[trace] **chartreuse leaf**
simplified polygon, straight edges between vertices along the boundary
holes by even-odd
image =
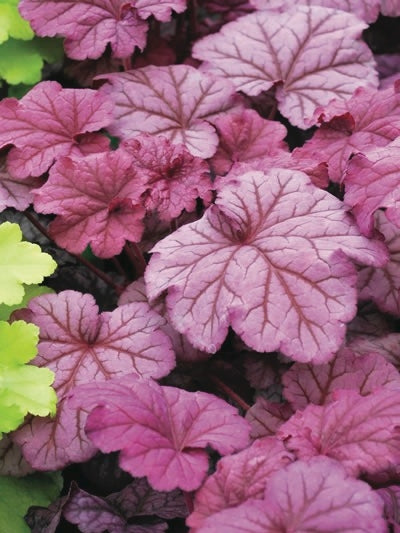
[[[0,320],[7,321],[12,313],[15,310],[27,307],[31,299],[37,296],[44,294],[55,293],[52,289],[46,286],[34,285],[23,285],[24,291],[25,292],[22,300],[19,304],[11,305],[0,304]]]
[[[10,84],[14,85],[19,83],[30,85],[37,83],[41,80],[41,71],[44,65],[44,61],[50,63],[55,62],[61,59],[63,55],[62,40],[35,38],[29,41],[19,40],[11,38],[0,45],[0,78],[4,79]]]
[[[39,332],[39,328],[33,324],[28,324],[23,321],[17,321],[10,324],[6,322],[0,321],[0,433],[10,431],[18,427],[23,421],[24,417],[28,412],[35,415],[44,416],[55,413],[57,398],[56,393],[50,386],[54,380],[54,374],[51,370],[24,364],[31,360],[36,355]]]
[[[62,478],[60,473],[56,472],[50,473],[37,473],[21,478],[7,477],[0,477],[0,531],[5,532],[9,531],[15,533],[29,533],[30,529],[24,520],[24,516],[32,505],[46,507],[57,498],[62,487]]]
[[[30,26],[29,22],[23,19],[20,15],[18,9],[18,0],[1,0],[0,5],[0,44],[6,41],[10,37],[25,40],[30,40],[34,37],[34,33]]]
[[[0,225],[0,302],[9,305],[20,303],[24,295],[23,283],[29,284],[33,284],[42,282],[44,277],[53,273],[57,265],[49,254],[42,253],[39,246],[28,242],[21,242],[22,237],[22,233],[18,225],[7,222]]]

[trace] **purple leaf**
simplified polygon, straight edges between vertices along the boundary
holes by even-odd
[[[341,10],[352,13],[369,23],[373,22],[378,18],[380,5],[381,0],[301,0],[295,4],[297,5],[320,6]],[[272,10],[282,12],[286,11],[293,7],[293,3],[289,0],[250,0],[250,3],[256,8],[260,10]]]
[[[254,350],[264,352],[279,350],[286,355],[300,361],[326,362],[340,346],[345,332],[344,323],[354,318],[356,301],[354,268],[344,253],[362,263],[382,265],[387,259],[384,243],[369,241],[362,236],[339,200],[312,185],[303,173],[273,168],[269,173],[249,172],[240,177],[240,183],[229,183],[220,192],[215,206],[210,207],[201,220],[184,226],[158,243],[152,250],[153,255],[145,273],[148,297],[152,300],[168,289],[167,304],[169,317],[174,328],[186,335],[194,346],[210,353],[217,351],[226,337],[229,325]]]
[[[319,162],[324,162],[328,164],[329,175],[332,181],[337,182],[342,181],[349,158],[353,153],[380,146],[385,146],[395,139],[400,135],[400,83],[383,91],[378,91],[368,88],[358,88],[348,101],[330,103],[327,108],[320,108],[315,112],[321,127],[302,148],[295,149],[294,154],[304,158],[312,158]]]
[[[280,383],[281,376],[285,369],[285,366],[279,364],[276,360],[264,354],[260,354],[253,352],[247,352],[244,356],[244,365],[246,378],[254,389],[267,389],[272,386]]]
[[[237,102],[234,96],[234,89],[230,82],[204,74],[187,65],[175,65],[163,67],[150,66],[123,73],[101,76],[109,81],[102,89],[115,104],[114,121],[108,129],[113,135],[128,139],[144,132],[164,136],[175,144],[184,144],[193,155],[205,158],[211,157],[215,152],[218,142],[218,138],[214,128],[210,123],[217,115],[231,108]]]
[[[32,189],[39,187],[43,182],[37,178],[29,178],[22,181],[12,177],[7,170],[6,163],[6,156],[0,158],[0,212],[7,208],[11,207],[21,211],[25,210],[33,201]]]
[[[22,455],[20,448],[14,443],[8,435],[4,435],[0,442],[0,476],[5,476],[22,477],[35,472],[26,461]]]
[[[86,404],[88,396],[99,405],[91,413],[86,424],[86,432],[93,443],[105,453],[120,450],[120,467],[137,477],[147,476],[150,484],[155,490],[168,491],[178,487],[188,492],[197,489],[205,477],[208,467],[208,456],[204,448],[210,446],[222,455],[227,455],[248,445],[249,424],[237,414],[237,410],[222,400],[210,394],[199,392],[194,393],[172,387],[162,387],[153,381],[131,377],[98,385],[96,384],[79,387],[73,392],[70,402],[74,405]]]
[[[143,528],[137,525],[132,524],[128,524],[128,517],[119,509],[117,505],[113,505],[109,500],[110,497],[102,498],[91,494],[75,486],[72,490],[70,497],[64,508],[63,514],[68,521],[79,526],[79,531],[86,533],[101,533],[105,530],[110,533],[161,533],[167,529],[167,524],[163,523],[154,524],[153,526],[147,526],[143,523]],[[132,511],[131,516],[136,515]]]
[[[373,56],[367,46],[359,38],[366,25],[352,14],[322,7],[299,7],[280,14],[261,11],[242,17],[238,20],[225,25],[219,33],[205,37],[193,46],[193,56],[206,62],[201,69],[231,79],[237,89],[253,97],[275,85],[279,111],[294,125],[304,128],[316,123],[312,116],[318,106],[327,105],[332,99],[347,99],[358,86],[378,86],[378,78],[374,68]]]
[[[72,291],[65,291],[58,294],[40,296],[30,302],[31,319],[40,329],[39,353],[34,361],[37,366],[50,368],[56,373],[55,386],[59,402],[55,419],[35,417],[12,435],[14,440],[20,444],[27,460],[37,469],[58,469],[71,462],[79,462],[90,458],[95,450],[84,434],[84,425],[90,405],[84,404],[81,412],[66,405],[65,398],[75,386],[86,383],[103,382],[115,376],[120,376],[134,372],[145,377],[163,377],[174,367],[174,357],[169,339],[160,329],[160,318],[144,303],[131,304],[117,308],[113,311],[99,314],[93,296]]]
[[[372,352],[361,357],[350,350],[341,349],[333,360],[324,365],[314,365],[295,363],[284,375],[282,379],[284,387],[283,394],[294,410],[303,409],[310,403],[320,405],[332,401],[334,392],[340,389],[348,389],[357,391],[360,395],[364,396],[382,388],[391,389],[400,389],[400,376],[396,368],[381,355]]]
[[[194,211],[196,207],[196,198],[202,198],[206,206],[210,204],[212,198],[210,172],[207,163],[201,159],[190,154],[184,145],[175,145],[163,137],[153,136],[144,134],[123,143],[123,147],[130,155],[133,162],[133,167],[145,182],[146,189],[142,196],[144,205],[148,211],[157,210],[160,220],[169,221],[179,216],[184,209],[189,212]]]
[[[249,109],[245,109],[234,113],[227,113],[218,118],[214,121],[219,137],[219,144],[216,152],[210,161],[213,169],[217,174],[222,175],[226,174],[231,168],[234,163],[243,162],[253,163],[266,157],[272,157],[288,150],[287,146],[283,140],[287,133],[286,128],[280,123],[264,119],[258,115],[256,111]]]
[[[349,474],[357,476],[363,473],[373,474],[399,463],[400,459],[399,440],[400,408],[400,390],[383,390],[364,396],[360,396],[352,390],[342,390],[335,393],[336,401],[321,406],[309,405],[302,411],[297,411],[290,420],[281,426],[277,433],[278,437],[284,440],[288,449],[296,454],[298,458],[306,460],[314,456],[321,455],[328,456],[341,462]]]
[[[375,218],[376,226],[379,232],[383,234],[389,250],[389,262],[382,268],[365,267],[360,269],[358,282],[359,296],[361,300],[371,300],[375,302],[379,309],[400,317],[400,239],[399,228],[387,220],[384,212],[378,211]]]
[[[394,533],[398,533],[400,530],[400,487],[394,485],[383,488],[378,489],[376,492],[382,499],[384,503],[384,513],[390,524],[392,524],[393,529]]]
[[[38,36],[52,36],[61,35],[66,38],[64,45],[67,55],[74,59],[95,59],[100,57],[110,42],[114,57],[126,57],[132,54],[136,45],[142,50],[145,46],[148,24],[139,17],[136,9],[132,6],[133,2],[121,0],[22,0],[19,6],[22,16],[29,21]]]
[[[274,403],[259,395],[256,402],[246,413],[246,419],[251,425],[251,439],[257,439],[263,437],[275,435],[279,427],[292,416],[293,410],[289,403]]]
[[[285,449],[283,443],[272,437],[267,437],[256,441],[248,448],[234,455],[223,458],[218,462],[216,472],[208,478],[196,494],[194,502],[194,511],[187,520],[189,527],[199,528],[207,517],[224,509],[234,507],[251,498],[263,499],[266,485],[273,474],[284,467],[293,460],[293,456]]]
[[[386,523],[382,517],[383,503],[366,482],[350,478],[337,462],[324,458],[316,458],[308,462],[298,461],[277,472],[268,482],[264,501],[250,500],[234,509],[228,509],[208,518],[204,526],[195,531],[199,533],[275,533],[284,531],[330,533],[341,531],[351,531],[351,533],[365,533],[370,532],[383,533],[387,532]]]
[[[108,139],[102,135],[90,135],[88,142],[85,133],[97,131],[109,124],[111,120],[112,105],[104,95],[89,89],[64,89],[56,82],[47,81],[38,84],[25,96],[19,101],[12,99],[6,99],[0,102],[0,116],[2,125],[0,135],[0,148],[10,145],[15,145],[9,152],[7,160],[9,173],[16,178],[37,177],[44,173],[59,156],[73,154],[80,155],[88,151],[105,150],[108,145]]]
[[[381,0],[381,13],[386,16],[395,17],[400,16],[400,7],[397,0]]]
[[[400,228],[400,212],[399,208],[400,188],[399,166],[400,162],[400,142],[395,141],[385,147],[369,150],[366,154],[358,153],[350,160],[344,179],[345,185],[345,195],[344,200],[346,204],[352,207],[352,211],[363,234],[368,235],[373,235],[374,222],[373,215],[380,208],[386,208],[385,212],[387,219]]]
[[[82,253],[89,243],[93,251],[97,256],[105,258],[117,255],[121,252],[126,241],[138,242],[142,235],[145,210],[140,204],[140,197],[146,187],[144,179],[132,165],[132,158],[123,150],[90,155],[85,158],[61,157],[50,171],[50,176],[46,184],[36,192],[34,202],[37,212],[52,213],[59,215],[50,225],[49,230],[58,245],[74,253]]]
[[[377,337],[362,335],[351,338],[349,345],[350,349],[359,354],[363,354],[371,352],[380,354],[400,371],[400,333],[387,333]]]

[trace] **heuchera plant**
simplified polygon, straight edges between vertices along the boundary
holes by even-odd
[[[235,533],[322,532],[387,533],[400,531],[400,63],[400,2],[396,0],[304,0],[300,2],[261,0],[8,0],[0,5],[0,76],[5,77],[0,104],[0,249],[0,531],[44,533],[79,531],[86,533]],[[41,70],[41,78],[18,79],[19,61],[2,68],[7,50],[18,50],[32,71],[57,58],[50,43],[63,39],[64,59]],[[8,83],[37,83],[18,100]]]

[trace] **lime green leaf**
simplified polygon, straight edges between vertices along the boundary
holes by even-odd
[[[39,246],[28,242],[21,242],[22,234],[18,225],[12,223],[6,222],[0,225],[0,303],[11,305],[22,302],[24,293],[23,283],[30,284],[41,283],[44,277],[53,273],[57,265],[49,254],[42,253]]]
[[[54,380],[54,373],[48,369],[25,364],[36,356],[37,350],[37,344],[39,336],[39,329],[35,325],[26,323],[22,321],[17,321],[10,324],[6,322],[0,321],[0,432],[7,432],[17,428],[22,422],[25,415],[29,413],[40,416],[45,416],[55,413],[57,399],[55,391],[50,387]]]
[[[18,10],[18,0],[0,0],[0,43],[5,42],[10,36],[17,39],[28,40],[33,39],[34,33],[28,22],[21,17]]]
[[[63,53],[61,41],[55,39],[35,37],[32,41],[15,40],[11,38],[0,44],[0,77],[4,79],[10,84],[35,84],[41,80],[41,71],[46,60],[49,63],[61,60]]]
[[[14,305],[10,305],[0,304],[0,320],[7,321],[12,313],[13,311],[26,307],[32,298],[43,294],[55,293],[52,289],[46,286],[42,285],[24,285],[23,287],[25,292],[24,296],[21,302]]]
[[[23,478],[5,477],[0,477],[0,531],[6,533],[6,532],[19,533],[30,533],[30,529],[23,519],[31,505],[46,507],[58,497],[62,487],[62,478],[60,473],[55,472],[53,473],[36,473]]]

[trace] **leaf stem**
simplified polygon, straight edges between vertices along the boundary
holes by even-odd
[[[126,242],[124,249],[129,259],[133,265],[135,269],[136,274],[138,278],[144,274],[147,264],[140,249],[136,243]]]
[[[122,64],[124,71],[128,71],[132,69],[132,65],[131,56],[127,56],[129,57],[122,58]]]
[[[183,493],[184,498],[189,514],[191,514],[192,513],[194,508],[193,501],[192,493],[186,491],[182,491]]]
[[[250,405],[246,402],[235,392],[219,378],[216,376],[210,376],[211,379],[214,383],[220,389],[229,397],[239,405],[244,411],[248,411],[250,409]]]
[[[65,251],[75,258],[79,262],[85,266],[90,270],[98,277],[114,289],[119,296],[123,292],[124,288],[116,283],[104,272],[91,263],[85,258],[81,255],[72,253],[72,252]],[[54,241],[47,230],[30,212],[24,211],[24,215],[49,241],[54,242]]]

